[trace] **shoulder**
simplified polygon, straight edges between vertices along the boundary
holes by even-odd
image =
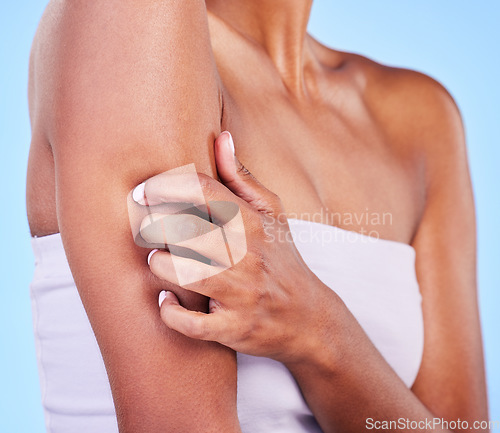
[[[393,146],[396,152],[405,156],[411,167],[415,168],[426,198],[426,207],[435,201],[433,198],[445,195],[459,197],[464,194],[472,197],[465,135],[462,117],[456,102],[444,85],[428,75],[412,70],[387,66],[359,56],[353,62],[358,63],[357,67],[365,80],[364,99],[370,111]]]
[[[387,66],[357,55],[352,60],[357,71],[363,78],[364,86],[362,93],[367,107],[397,153],[404,156],[408,164],[415,169],[415,181],[421,185],[425,200],[425,209],[432,209],[431,215],[437,207],[445,207],[447,212],[451,212],[458,202],[466,203],[462,211],[462,218],[473,225],[473,202],[464,126],[458,106],[448,90],[437,80],[425,74],[412,70]]]
[[[464,145],[463,128],[462,119],[457,105],[450,93],[440,82],[425,74],[412,70],[386,66],[367,59],[361,59],[359,67],[366,79],[366,86],[364,90],[365,100],[372,110],[379,118],[385,129],[399,141],[404,141],[419,150],[433,153],[441,147],[457,146]]]
[[[396,152],[407,157],[423,178],[427,185],[446,176],[453,177],[468,177],[467,156],[463,122],[458,106],[448,90],[437,80],[425,74],[412,70],[384,65],[361,55],[350,53],[343,53],[321,46],[322,60],[326,62],[330,59],[342,59],[342,66],[354,79],[350,80],[356,87],[356,91],[370,115]]]
[[[208,157],[212,148],[208,146],[214,131],[220,130],[220,88],[210,43],[206,10],[203,0],[194,2],[117,0],[88,2],[60,0],[50,2],[41,21],[32,49],[32,111],[56,153],[68,149],[73,153],[93,154],[113,158],[119,153],[129,164],[133,164],[133,155],[142,152],[152,160],[154,154],[169,152],[182,158],[187,153],[199,155],[202,149]],[[204,159],[204,165],[213,166]]]
[[[387,66],[361,56],[356,56],[351,59],[359,73],[362,75],[364,84],[363,93],[364,99],[371,112],[389,137],[398,143],[421,155],[426,159],[439,158],[451,151],[460,152],[464,150],[465,144],[463,124],[460,112],[454,99],[444,85],[435,79],[418,71]]]
[[[389,136],[400,142],[415,146],[422,150],[437,145],[436,139],[444,146],[444,141],[463,142],[463,126],[461,116],[456,103],[447,89],[435,79],[425,74],[412,70],[385,65],[358,54],[336,51],[314,41],[320,60],[326,68],[342,66],[353,79],[349,81],[356,86],[356,91],[375,120]]]

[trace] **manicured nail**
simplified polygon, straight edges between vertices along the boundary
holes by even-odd
[[[233,156],[235,155],[235,151],[234,142],[231,134],[229,131],[225,131],[228,135],[228,139],[227,144],[229,149],[233,155]]]
[[[150,263],[150,261],[153,254],[159,250],[157,249],[153,249],[153,251],[152,249],[148,255],[147,260],[148,266]]]
[[[167,296],[167,292],[164,290],[160,292],[158,301],[159,305],[160,309],[161,307],[163,302]]]
[[[134,189],[132,196],[133,200],[140,204],[145,204],[145,182],[143,182]]]

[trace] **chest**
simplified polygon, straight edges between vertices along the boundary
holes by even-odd
[[[246,86],[243,80],[228,93],[224,101],[224,129],[228,129],[234,136],[237,157],[265,186],[280,196],[289,217],[315,221],[403,242],[409,242],[413,235],[423,204],[422,184],[418,166],[404,148],[390,143],[356,94],[352,94],[340,111],[327,104],[304,104],[296,103],[269,89],[263,91]]]

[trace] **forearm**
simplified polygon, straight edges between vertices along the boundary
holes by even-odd
[[[404,384],[373,345],[345,305],[339,300],[331,326],[315,344],[316,350],[311,351],[311,356],[300,361],[288,363],[287,366],[297,381],[310,408],[325,433],[332,432],[359,432],[369,428],[368,420],[378,421],[403,419],[419,423],[423,427],[427,421],[432,422],[434,416]],[[398,425],[397,431],[415,431],[415,428],[399,428],[404,426]],[[436,426],[435,432],[446,431]]]

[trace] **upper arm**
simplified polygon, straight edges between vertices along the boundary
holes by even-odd
[[[236,368],[234,352],[214,343],[191,340],[166,328],[161,321],[157,301],[159,291],[166,285],[151,274],[145,258],[149,251],[134,245],[127,213],[127,195],[133,187],[153,175],[194,161],[198,170],[211,175],[215,173],[212,152],[214,138],[220,131],[220,109],[218,80],[210,45],[204,0],[186,2],[173,0],[153,1],[114,0],[105,2],[74,1],[50,4],[42,23],[34,50],[36,109],[43,122],[45,133],[52,146],[55,161],[57,210],[60,229],[71,270],[101,350],[110,381],[121,431],[201,431],[233,431],[237,430],[236,403]],[[201,310],[208,308],[205,298],[174,288],[184,305]]]
[[[406,101],[414,106],[411,129],[415,147],[422,153],[425,164],[426,194],[425,207],[413,244],[416,250],[416,270],[421,292],[424,323],[424,349],[422,365],[412,390],[435,415],[449,420],[464,419],[469,421],[487,418],[487,409],[481,335],[476,288],[476,233],[473,196],[468,166],[464,132],[460,114],[452,98],[441,85],[427,77],[415,73],[409,84],[413,86],[412,97]]]

